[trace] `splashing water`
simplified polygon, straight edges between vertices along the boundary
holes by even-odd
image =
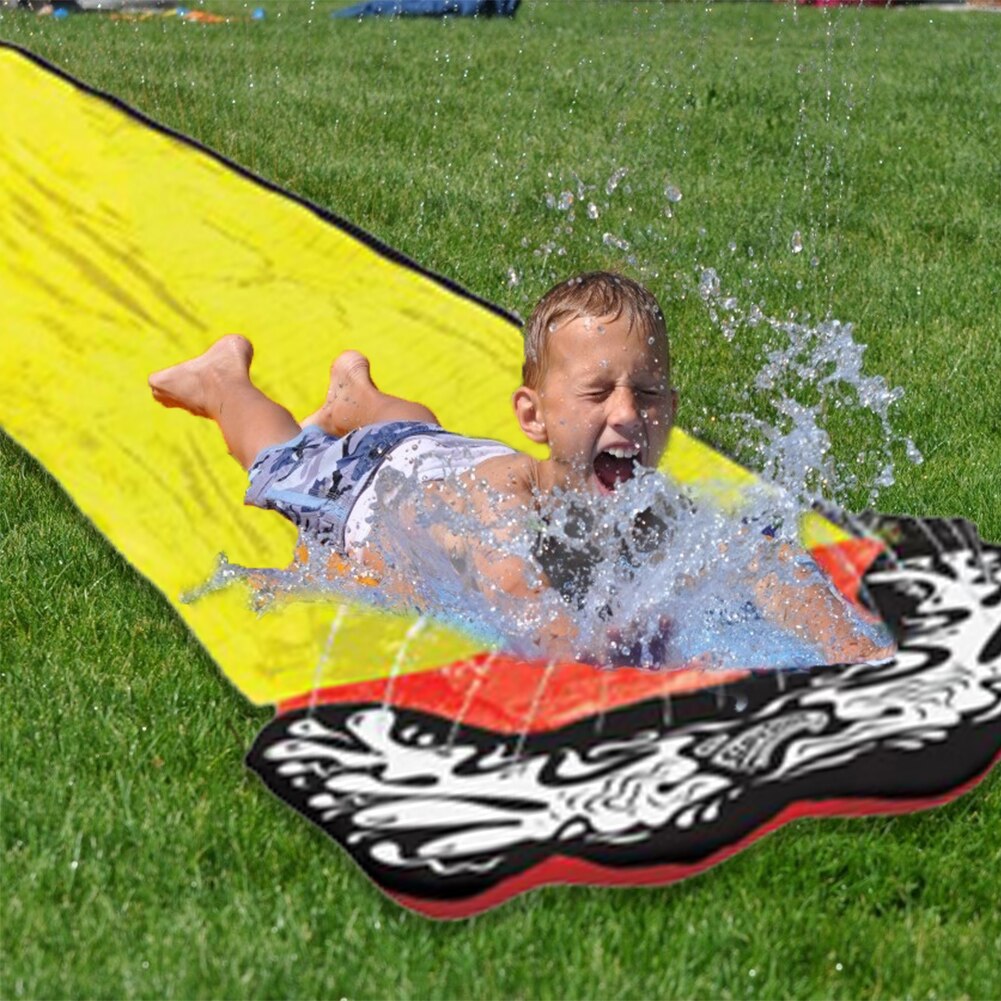
[[[623,263],[637,270],[645,278],[658,276],[658,270],[644,262],[634,251],[633,238],[644,243],[659,242],[667,238],[648,225],[637,231],[638,218],[634,211],[634,194],[632,186],[623,182],[629,173],[629,167],[619,166],[604,180],[591,183],[575,171],[568,171],[575,190],[566,188],[557,194],[550,191],[543,193],[540,207],[544,207],[546,216],[555,212],[550,236],[532,249],[532,256],[539,260],[541,266],[521,266],[527,281],[520,291],[520,307],[529,311],[534,304],[528,285],[551,284],[565,276],[567,268],[558,258],[586,259],[599,246],[623,253]],[[672,218],[683,196],[680,188],[668,179],[663,185],[664,217]],[[526,237],[521,242],[522,248],[528,248],[532,242]],[[568,179],[565,174],[560,178],[565,184]]]
[[[346,599],[429,616],[462,629],[485,644],[528,659],[547,655],[539,639],[550,622],[569,614],[576,632],[574,656],[586,662],[643,666],[679,666],[701,660],[706,667],[796,668],[821,663],[832,638],[813,635],[808,622],[781,625],[761,612],[763,580],[770,594],[786,593],[791,604],[808,584],[824,589],[857,636],[886,641],[878,625],[865,621],[832,589],[809,556],[779,543],[795,533],[798,507],[790,494],[767,487],[754,492],[738,514],[694,503],[681,486],[653,470],[640,470],[608,496],[556,490],[488,528],[474,512],[444,500],[442,494],[400,474],[380,475],[365,562],[387,568],[379,586],[343,565],[331,574],[329,547],[303,537],[307,557],[285,571],[250,569],[221,560],[214,576],[191,599],[238,581],[250,583],[260,612],[283,600]],[[475,538],[492,560],[518,559],[539,595],[531,600],[511,600],[484,586],[470,549],[442,544],[443,535],[455,539]]]
[[[285,600],[349,600],[436,618],[475,636],[485,645],[529,659],[548,655],[543,641],[547,624],[569,613],[576,635],[574,656],[594,663],[669,666],[700,662],[713,667],[797,668],[825,661],[836,637],[815,635],[808,622],[780,622],[763,611],[762,580],[790,606],[807,586],[824,590],[848,636],[883,645],[889,638],[838,595],[796,542],[799,513],[819,502],[830,511],[845,493],[867,486],[871,497],[893,481],[895,450],[921,461],[914,443],[894,436],[889,412],[903,391],[861,370],[865,346],[854,341],[852,326],[831,318],[818,323],[770,317],[756,304],[745,307],[711,267],[702,270],[695,288],[711,320],[727,342],[749,329],[767,335],[760,369],[744,393],[749,409],[720,417],[740,427],[739,448],[746,463],[768,477],[735,514],[692,500],[680,486],[655,471],[638,469],[608,497],[560,491],[541,497],[488,530],[472,512],[443,502],[440,494],[401,474],[380,475],[365,562],[385,568],[377,588],[362,573],[341,567],[331,573],[329,548],[303,537],[306,558],[287,570],[253,570],[222,560],[211,580],[194,597],[241,580],[250,584],[259,611]],[[478,539],[494,559],[517,558],[536,597],[511,601],[485,585],[471,553],[442,543],[442,539]],[[831,417],[851,411],[876,418],[879,443],[871,453],[838,457],[828,425]],[[553,207],[572,214],[573,193],[565,190]],[[604,244],[628,250],[627,241],[606,232]]]
[[[755,303],[745,310],[737,298],[724,292],[718,272],[708,267],[700,276],[698,291],[716,328],[731,342],[742,329],[765,329],[773,339],[765,351],[762,365],[745,395],[752,411],[719,416],[737,422],[741,432],[738,450],[752,467],[789,492],[804,508],[816,503],[840,507],[848,495],[864,491],[866,504],[873,505],[880,490],[894,483],[897,456],[902,452],[907,461],[918,465],[923,457],[913,441],[894,432],[890,409],[904,396],[901,387],[890,387],[883,376],[863,373],[863,361],[866,345],[855,340],[853,325],[831,318],[819,322],[769,317]],[[859,422],[867,417],[875,421],[876,433],[865,437],[871,443],[867,449],[838,455],[839,444],[828,427],[837,419]]]
[[[330,549],[303,537],[307,558],[287,570],[252,570],[223,560],[201,594],[240,580],[250,583],[260,611],[281,600],[347,600],[418,613],[454,625],[492,647],[530,659],[548,655],[542,640],[547,623],[569,614],[576,634],[574,655],[589,662],[645,666],[689,664],[700,659],[710,667],[799,668],[829,660],[833,637],[816,636],[808,623],[781,624],[763,612],[762,580],[790,606],[806,586],[824,589],[848,635],[881,646],[887,637],[834,592],[810,557],[795,548],[799,513],[819,503],[830,511],[846,493],[868,487],[871,502],[880,488],[893,483],[895,454],[902,449],[910,461],[921,461],[913,442],[894,435],[889,412],[903,392],[861,369],[865,347],[854,340],[852,325],[831,318],[818,323],[769,317],[756,303],[746,307],[725,289],[717,271],[706,267],[699,276],[697,292],[711,320],[727,342],[749,329],[767,335],[760,369],[744,393],[749,409],[719,418],[740,427],[738,451],[747,464],[767,476],[767,484],[751,492],[738,513],[727,513],[708,503],[695,504],[678,484],[651,470],[638,469],[609,496],[562,492],[541,496],[490,530],[468,509],[444,503],[439,493],[399,474],[380,474],[365,563],[387,568],[377,588],[359,572],[329,570]],[[493,559],[517,558],[536,597],[515,602],[486,587],[470,551],[442,544],[442,539],[478,539]],[[868,453],[838,456],[828,424],[848,412],[870,415],[878,426],[878,444]],[[629,247],[622,239],[606,233],[605,245]]]
[[[782,627],[761,613],[762,580],[775,592],[785,587],[798,594],[807,582],[820,585],[834,595],[809,555],[783,546],[776,540],[796,533],[797,507],[790,496],[766,487],[752,492],[738,514],[694,502],[682,486],[650,469],[619,485],[611,498],[558,493],[542,502],[543,542],[535,551],[562,598],[576,604],[576,622],[581,634],[581,654],[599,653],[604,661],[649,665],[682,664],[700,660],[708,666],[780,668],[812,665],[824,659],[817,640],[804,625]],[[875,636],[879,629],[863,623],[838,595],[841,613],[865,634]],[[543,606],[543,615],[555,611]]]

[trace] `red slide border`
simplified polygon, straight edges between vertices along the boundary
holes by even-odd
[[[773,818],[752,831],[743,838],[690,865],[674,863],[640,868],[614,869],[583,860],[559,856],[552,857],[525,872],[507,879],[479,895],[455,901],[430,900],[381,890],[404,907],[431,918],[442,920],[456,920],[470,917],[498,906],[513,897],[543,886],[560,885],[578,885],[611,887],[634,886],[663,886],[697,875],[739,853],[758,840],[789,823],[803,818],[896,815],[942,806],[960,797],[978,785],[1001,759],[1000,751],[983,771],[968,781],[938,796],[915,798],[836,798],[820,801],[801,801],[789,804]]]

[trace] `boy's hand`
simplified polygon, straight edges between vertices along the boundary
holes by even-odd
[[[640,625],[634,624],[624,630],[618,627],[610,627],[606,632],[607,650],[602,660],[610,666],[626,666],[650,668],[668,665],[670,658],[670,642],[673,632],[673,622],[667,615],[661,615],[658,619],[656,629],[649,635],[643,635]]]

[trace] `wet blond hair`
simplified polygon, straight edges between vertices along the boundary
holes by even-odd
[[[550,335],[563,324],[579,317],[608,317],[615,319],[624,314],[629,316],[631,325],[638,324],[641,335],[661,339],[668,352],[668,338],[662,311],[655,297],[640,284],[623,275],[611,272],[597,271],[575,276],[556,285],[543,296],[531,314],[524,331],[524,360],[522,372],[523,385],[531,389],[538,389],[547,373]]]

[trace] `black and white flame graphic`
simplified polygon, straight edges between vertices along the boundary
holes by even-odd
[[[719,690],[640,702],[545,733],[510,736],[460,724],[448,718],[388,705],[330,704],[277,717],[261,732],[247,761],[275,793],[336,839],[383,889],[418,899],[457,901],[482,893],[557,856],[582,859],[620,872],[670,864],[693,866],[754,833],[792,803],[859,798],[915,803],[943,797],[985,772],[1001,750],[1001,548],[983,546],[967,523],[872,517],[866,527],[893,542],[895,554],[881,559],[864,578],[868,597],[898,636],[899,654],[891,664],[818,668],[794,673],[755,675]]]

